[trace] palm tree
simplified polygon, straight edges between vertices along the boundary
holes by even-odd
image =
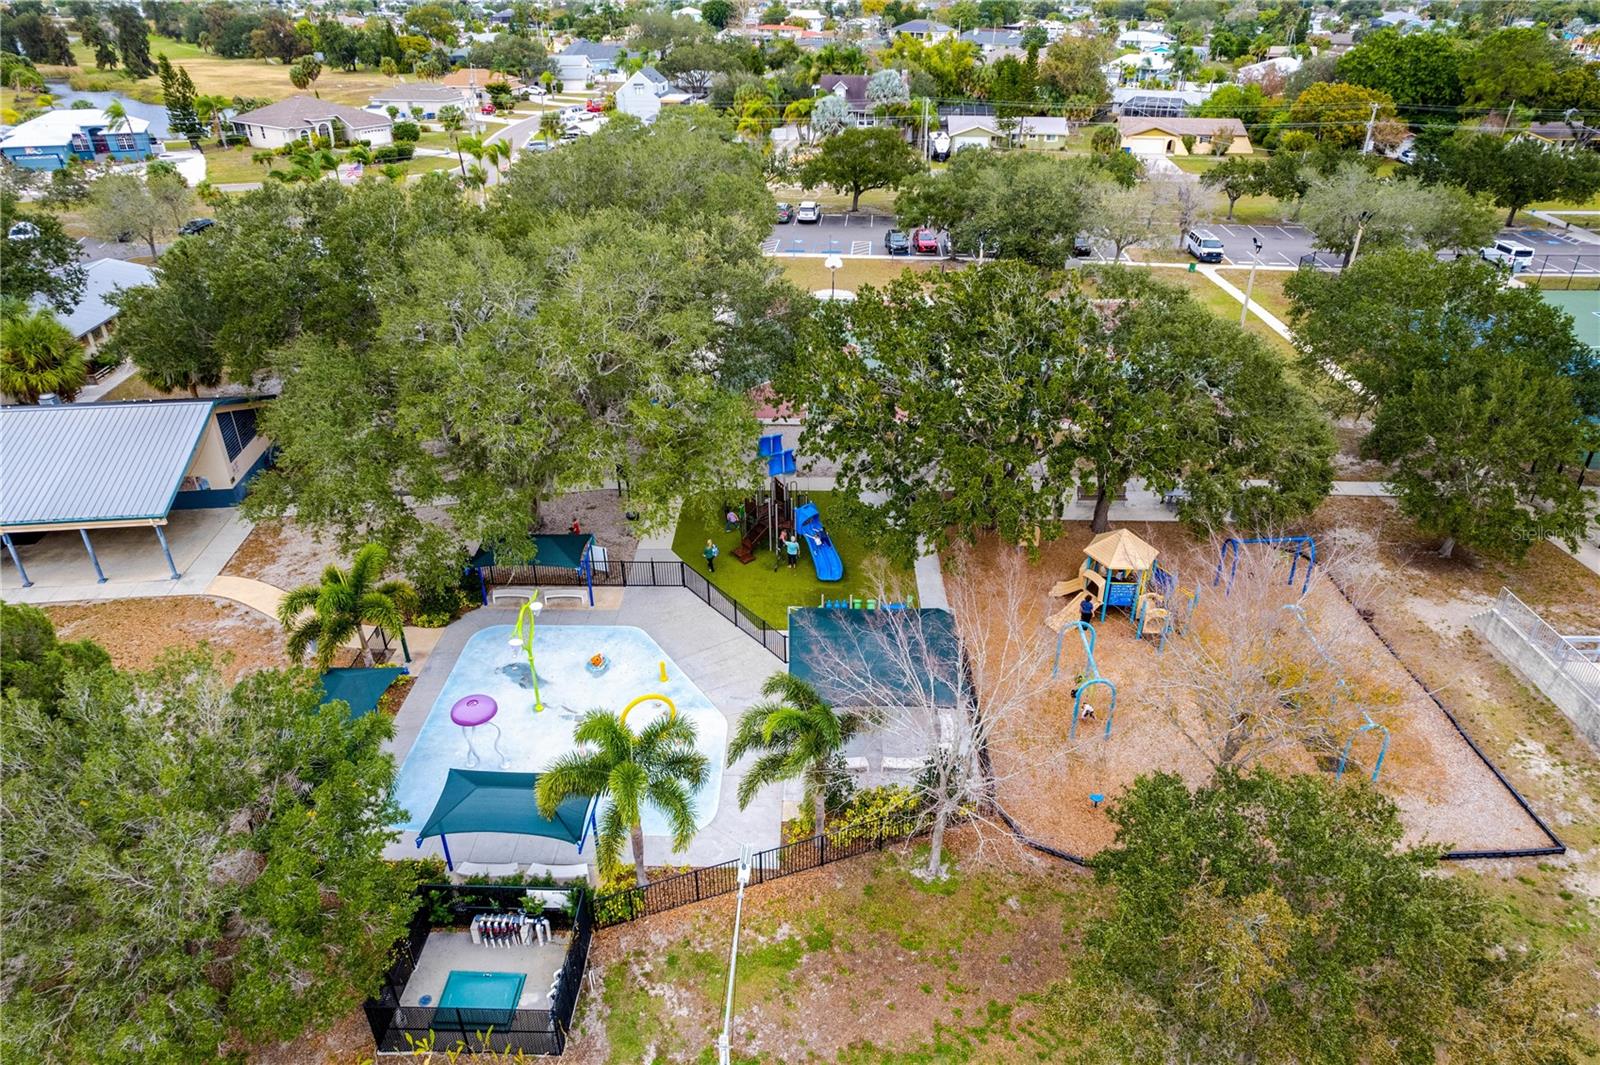
[[[647,803],[668,816],[674,850],[686,849],[695,832],[693,792],[704,784],[709,771],[708,759],[695,748],[696,730],[688,720],[671,716],[657,718],[635,733],[614,712],[598,709],[583,715],[574,732],[574,741],[583,746],[560,757],[538,777],[536,804],[545,816],[552,816],[562,801],[573,796],[607,797],[610,801],[599,825],[596,853],[603,869],[617,866],[624,837],[630,838],[637,885],[647,885],[641,810]]]
[[[71,331],[62,325],[51,310],[44,308],[31,313],[7,316],[0,324],[0,390],[23,403],[35,404],[43,394],[54,393],[64,401],[71,401],[87,382],[87,365],[82,348]]]
[[[476,136],[469,135],[455,139],[455,148],[457,152],[461,173],[464,179],[468,177],[468,172],[464,159],[464,155],[471,155],[475,161],[482,161],[484,150],[482,141]]]
[[[468,170],[462,181],[467,188],[477,190],[480,205],[484,202],[485,196],[484,192],[488,179],[487,171],[481,164],[475,163]]]
[[[114,99],[104,108],[103,113],[107,121],[106,132],[111,133],[117,131],[128,123],[128,117],[124,104],[118,99]]]
[[[196,96],[194,103],[198,118],[209,126],[220,144],[225,139],[222,124],[225,112],[233,106],[230,98],[222,95],[209,95],[204,94]]]
[[[561,131],[562,124],[559,111],[553,109],[544,111],[540,119],[539,132],[549,141],[554,141]]]
[[[802,778],[812,805],[814,831],[820,833],[825,829],[829,764],[859,727],[860,719],[850,714],[838,714],[810,684],[785,671],[771,675],[761,688],[766,700],[745,710],[728,748],[729,766],[749,752],[761,752],[741,781],[736,795],[742,811],[762,787],[789,780]]]
[[[288,654],[298,661],[314,643],[316,663],[321,670],[330,667],[337,649],[352,633],[359,639],[362,663],[370,667],[375,663],[367,644],[366,625],[392,635],[402,635],[404,622],[403,607],[414,601],[415,593],[405,581],[380,581],[389,560],[388,550],[380,544],[366,544],[356,552],[347,571],[331,564],[325,569],[320,584],[303,586],[287,593],[277,608],[279,619],[288,633]]]

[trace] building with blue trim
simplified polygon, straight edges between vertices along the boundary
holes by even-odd
[[[45,171],[62,170],[73,157],[87,163],[105,155],[118,161],[135,162],[153,158],[161,153],[161,145],[151,139],[147,120],[130,116],[115,121],[115,130],[104,111],[92,109],[57,109],[45,113],[16,127],[0,141],[0,154],[9,162],[21,168]]]
[[[107,580],[90,533],[100,530],[151,528],[163,554],[172,580],[180,579],[164,529],[173,510],[229,507],[241,502],[249,483],[270,462],[270,443],[257,432],[257,416],[266,399],[259,397],[218,398],[0,407],[0,469],[4,470],[5,491],[0,494],[0,538],[24,588],[31,586],[20,549],[35,543],[46,533],[77,533],[99,582]]]

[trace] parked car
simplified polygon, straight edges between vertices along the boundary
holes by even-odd
[[[1508,269],[1513,273],[1520,273],[1530,268],[1536,252],[1532,247],[1513,240],[1499,239],[1489,246],[1480,248],[1479,255],[1483,260],[1497,264]]]
[[[1096,252],[1090,236],[1081,233],[1074,237],[1073,246],[1073,255],[1080,258],[1093,257]]]
[[[794,208],[788,202],[779,202],[776,206],[776,222],[779,224],[787,224],[794,220]]]
[[[36,238],[40,236],[40,231],[37,225],[30,221],[22,220],[14,223],[8,230],[7,237],[11,240],[23,240]]]
[[[212,227],[216,224],[216,220],[209,218],[196,218],[185,223],[177,232],[182,236],[190,236],[199,234]]]
[[[797,223],[809,223],[814,224],[820,222],[822,214],[820,206],[817,202],[808,200],[800,202],[795,217]]]
[[[602,113],[605,109],[605,100],[601,98],[590,98],[585,105],[585,110],[591,113]]]
[[[890,255],[911,255],[911,241],[903,231],[896,229],[891,229],[886,232],[884,239],[884,248],[886,253]]]
[[[924,227],[916,229],[911,239],[913,250],[919,254],[938,254],[940,250],[939,235],[934,229]]]
[[[930,151],[932,158],[936,161],[944,161],[949,158],[951,151],[951,140],[949,134],[941,130],[932,134],[930,138]]]
[[[529,139],[523,148],[527,151],[538,153],[551,150],[554,146],[550,141],[540,139],[537,135]]]
[[[527,92],[530,96],[537,97],[542,97],[547,95],[547,91],[543,86],[535,84],[527,88]]]
[[[1221,263],[1224,257],[1224,246],[1222,241],[1206,230],[1188,231],[1185,236],[1184,247],[1197,261],[1208,263]]]
[[[492,115],[496,114],[497,110],[494,104],[490,103],[485,103],[480,109],[480,113],[484,115]]]

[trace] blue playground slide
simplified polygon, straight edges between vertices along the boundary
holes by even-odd
[[[795,512],[796,528],[811,557],[817,578],[821,581],[830,582],[842,580],[843,566],[837,551],[822,524],[817,507],[809,502],[798,507]]]

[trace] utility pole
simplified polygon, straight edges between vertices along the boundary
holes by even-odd
[[[929,141],[928,126],[928,98],[923,96],[922,103],[922,140],[925,159],[925,163],[931,159],[931,146]]]
[[[735,920],[731,945],[723,1025],[717,1043],[719,1065],[730,1065],[731,1045],[731,1025],[737,957],[742,916],[742,906],[745,890],[750,878],[750,848],[747,843],[741,847],[741,854],[737,877],[738,892],[737,896]]]
[[[1240,323],[1241,330],[1246,325],[1256,270],[1259,264],[1259,258],[1263,247],[1259,239],[1252,237],[1254,254],[1245,292],[1245,299],[1241,310]]]
[[[1366,130],[1362,153],[1367,154],[1371,153],[1373,142],[1373,131],[1379,104],[1375,102],[1371,104],[1371,110],[1368,122],[1366,126]]]

